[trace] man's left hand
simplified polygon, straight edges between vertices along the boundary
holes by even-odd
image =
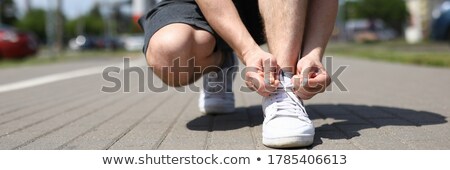
[[[316,94],[324,92],[327,86],[331,84],[331,79],[322,64],[318,57],[312,57],[304,56],[297,64],[297,71],[296,75],[292,79],[294,86],[294,90],[295,94],[301,98],[301,99],[306,100],[310,99],[316,95]]]

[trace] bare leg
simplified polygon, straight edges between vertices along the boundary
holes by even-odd
[[[259,0],[259,6],[263,19],[270,53],[276,57],[278,65],[284,70],[294,73],[299,56],[301,52],[302,43],[305,25],[308,2],[307,0],[288,0],[280,2],[279,0]]]
[[[305,30],[305,35],[303,41],[304,45],[303,46],[301,59],[297,65],[297,72],[295,78],[294,86],[297,92],[296,93],[299,97],[305,100],[309,99],[319,93],[324,92],[326,88],[331,82],[331,80],[322,63],[322,58],[324,54],[328,41],[333,29],[337,13],[338,4],[337,0],[314,0],[309,2],[306,27]],[[308,81],[304,81],[305,77]]]
[[[175,86],[175,87],[187,85],[192,83],[201,77],[200,71],[209,66],[219,66],[222,61],[222,54],[219,52],[213,53],[215,45],[215,38],[208,31],[200,30],[186,24],[177,23],[165,26],[154,34],[150,41],[146,55],[148,64],[152,67],[155,74],[162,79],[163,82],[170,86]]]
[[[308,18],[305,29],[304,45],[302,57],[309,56],[316,56],[321,61],[322,58],[329,39],[332,33],[334,26],[338,8],[338,1],[334,0],[312,0],[309,4],[307,16]]]

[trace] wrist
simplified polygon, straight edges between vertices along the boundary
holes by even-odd
[[[309,51],[309,52],[302,56],[302,60],[304,58],[310,59],[308,60],[313,60],[321,62],[323,57],[323,50],[320,48],[316,48],[314,49]]]
[[[241,58],[243,62],[243,63],[245,66],[247,62],[251,60],[254,55],[251,54],[254,53],[257,51],[261,50],[261,49],[256,43],[252,43],[252,44],[248,46],[237,52],[240,57],[241,55]]]

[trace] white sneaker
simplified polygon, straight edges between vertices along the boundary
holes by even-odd
[[[314,139],[315,130],[313,125],[307,114],[302,102],[292,91],[291,75],[288,76],[281,72],[280,79],[280,86],[276,93],[274,93],[267,97],[263,98],[262,104],[265,118],[263,124],[262,134],[263,138],[263,144],[269,147],[278,148],[303,147],[311,145]]]
[[[229,53],[225,58],[220,71],[216,72],[211,72],[203,76],[203,89],[200,94],[199,103],[199,108],[202,113],[209,114],[220,114],[233,113],[235,110],[235,102],[234,95],[232,89],[232,85],[234,78],[235,73],[238,69],[238,61],[236,56],[232,53]]]

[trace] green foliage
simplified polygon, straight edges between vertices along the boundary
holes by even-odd
[[[46,11],[42,9],[30,9],[21,20],[20,20],[15,24],[19,29],[32,32],[35,33],[40,40],[45,40],[46,38]]]
[[[347,20],[354,19],[358,19],[363,18],[359,15],[358,11],[359,3],[354,1],[349,1],[344,4],[344,19]]]
[[[93,35],[102,35],[104,32],[105,28],[105,24],[103,20],[102,16],[100,12],[100,7],[99,5],[95,5],[93,9],[86,15],[80,17],[70,21],[66,23],[65,28],[66,37],[75,37],[75,36],[80,34]]]

